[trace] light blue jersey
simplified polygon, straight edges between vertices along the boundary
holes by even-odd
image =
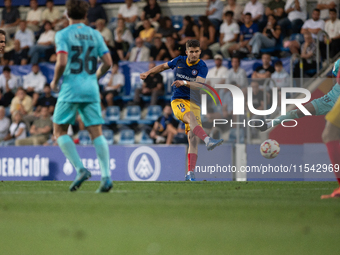
[[[56,53],[68,53],[68,58],[67,65],[63,75],[63,81],[58,98],[58,102],[74,102],[78,103],[89,102],[100,102],[99,88],[96,76],[97,64],[97,58],[102,56],[109,51],[101,34],[97,31],[81,23],[77,23],[69,26],[66,28],[56,33],[55,39],[56,43]]]

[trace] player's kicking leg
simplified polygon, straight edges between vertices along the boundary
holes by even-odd
[[[69,124],[61,124],[61,125],[54,123],[54,134],[57,140],[59,146],[66,157],[72,164],[75,168],[77,172],[77,175],[74,181],[69,188],[70,191],[76,191],[80,187],[82,183],[91,177],[91,173],[86,169],[84,167],[82,162],[76,149],[76,147],[72,139],[68,134],[67,136],[67,131]]]
[[[263,132],[282,123],[282,121],[290,119],[297,119],[306,116],[300,109],[295,109],[290,111],[289,111],[285,114],[287,115],[282,115],[276,118],[276,119],[266,123],[264,123],[264,125],[257,127],[256,128]],[[313,115],[322,115],[320,114],[316,114],[316,110],[312,102],[311,102],[303,106]]]
[[[109,192],[110,190],[113,186],[111,179],[110,171],[109,166],[109,148],[107,142],[105,138],[102,134],[102,126],[100,125],[93,125],[86,128],[89,132],[95,148],[99,163],[101,171],[101,175],[102,175],[100,186],[97,190],[96,192],[99,193]]]
[[[339,170],[340,164],[340,143],[339,145],[340,137],[340,127],[336,126],[329,121],[333,121],[332,120],[328,120],[329,115],[327,115],[327,123],[322,135],[322,138],[327,147],[328,152],[331,162],[333,165],[333,170],[336,176],[339,186],[340,186],[340,174]],[[340,187],[338,187],[331,194],[327,195],[323,195],[322,194],[321,199],[340,197]]]
[[[186,127],[190,127],[190,131],[188,133],[189,148],[188,153],[188,171],[186,176],[186,180],[192,181],[196,181],[195,180],[194,172],[197,160],[198,145],[199,139],[200,139],[205,142],[206,145],[208,150],[211,150],[220,145],[223,143],[223,139],[216,140],[208,136],[203,129],[198,123],[195,115],[191,110],[184,115],[183,120],[186,124]]]

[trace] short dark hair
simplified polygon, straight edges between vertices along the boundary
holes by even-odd
[[[3,72],[8,71],[6,72],[11,72],[11,68],[9,66],[5,66],[4,65]]]
[[[225,11],[225,16],[229,16],[229,14],[232,18],[234,16],[234,12],[232,11],[227,11],[226,13]]]
[[[282,62],[283,61],[279,60],[273,65],[276,66],[283,66]]]
[[[89,4],[86,2],[82,0],[68,0],[66,3],[67,14],[69,18],[73,19],[78,20],[84,19],[87,13],[89,8]]]
[[[240,64],[241,59],[240,58],[240,57],[236,55],[237,56],[233,56],[232,59],[237,59]]]
[[[4,34],[2,35],[6,36],[6,32],[5,31],[0,29],[0,34]]]
[[[253,15],[249,12],[248,12],[244,15],[247,16],[251,16]]]
[[[320,9],[316,8],[312,11],[316,11],[320,13]]]
[[[50,84],[48,83],[47,83],[43,86],[46,87],[50,88]]]
[[[46,0],[46,5],[48,2],[52,2],[54,5],[54,1],[52,0]]]
[[[194,39],[191,39],[187,41],[186,44],[186,48],[188,49],[190,47],[197,48],[195,47],[200,47],[200,42],[198,40]]]
[[[337,10],[335,8],[331,8],[330,10],[329,8],[329,12],[332,12],[337,13]]]

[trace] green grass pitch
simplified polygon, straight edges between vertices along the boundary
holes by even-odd
[[[340,199],[320,200],[320,195],[331,193],[337,186],[336,182],[116,182],[113,191],[108,194],[94,194],[100,182],[86,182],[79,191],[71,194],[68,190],[69,182],[27,182],[0,182],[0,254],[8,255],[45,254],[51,255],[78,254],[108,254],[133,255],[146,254],[175,255],[262,254],[339,254]]]

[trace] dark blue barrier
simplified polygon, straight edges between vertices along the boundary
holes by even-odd
[[[150,147],[144,146],[110,146],[110,167],[112,179],[119,181],[184,181],[186,160],[186,145],[178,146],[154,146]],[[0,147],[0,180],[7,181],[16,180],[21,181],[25,180],[29,181],[48,180],[61,180],[70,181],[74,180],[76,173],[73,167],[68,161],[62,153],[59,147],[27,146],[17,147],[13,146],[11,147]],[[91,146],[85,147],[78,146],[77,149],[85,167],[92,172],[92,176],[91,180],[100,180],[100,170],[94,147]]]

